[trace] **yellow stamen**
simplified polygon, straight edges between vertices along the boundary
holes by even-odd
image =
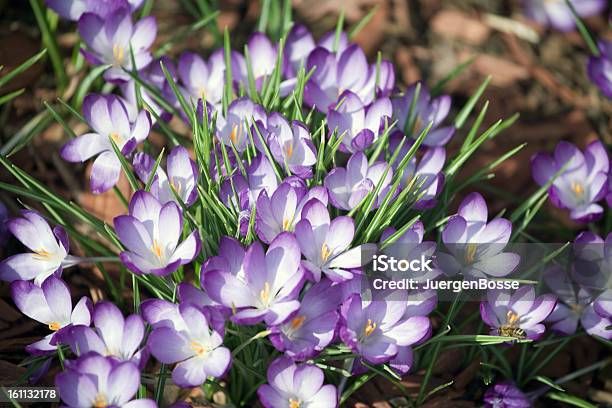
[[[507,314],[507,322],[509,326],[515,327],[519,320],[519,315],[512,311],[508,311]]]
[[[200,87],[198,91],[199,98],[203,100],[205,100],[206,92],[204,87]]]
[[[235,124],[235,126],[234,124],[231,131],[230,138],[231,140],[234,145],[237,145],[238,138],[241,136],[241,126],[239,129],[239,126]]]
[[[324,243],[321,249],[321,257],[324,262],[328,259],[332,252],[326,243]]]
[[[466,260],[468,264],[470,264],[474,262],[476,252],[477,248],[477,244],[471,243],[469,245],[468,243],[467,249]]]
[[[287,146],[286,150],[287,158],[291,158],[293,154],[294,148],[292,143],[291,143]]]
[[[373,320],[369,319],[368,320],[366,327],[364,329],[364,335],[367,337],[371,335],[376,329],[377,328],[377,324],[371,321]]]
[[[117,44],[113,44],[113,55],[114,61],[116,65],[121,65],[123,62],[125,54],[124,49],[123,47]]]
[[[299,316],[294,318],[293,318],[290,323],[291,328],[294,330],[296,330],[300,328],[303,324],[306,318],[304,317],[306,316]]]
[[[190,348],[200,357],[204,355],[209,351],[207,347],[204,346],[200,343],[195,341],[191,341],[190,344]]]
[[[92,404],[92,407],[97,408],[104,408],[108,406],[105,396],[102,394],[98,394],[95,398]]]
[[[284,219],[283,222],[282,226],[284,231],[289,231],[289,230],[291,226],[291,221],[287,219]]]
[[[302,404],[300,399],[297,400],[292,398],[289,398],[288,403],[289,401],[289,408],[300,408]]]
[[[266,283],[265,281],[263,290],[260,291],[260,297],[261,301],[265,304],[269,304],[268,303],[270,299],[270,285],[267,281]]]
[[[175,180],[175,178],[171,178],[170,181],[170,185],[174,191],[179,195],[182,189],[182,186],[180,181]]]
[[[57,331],[61,329],[61,327],[60,323],[56,322],[52,322],[48,324],[49,329],[53,331]]]
[[[110,137],[115,143],[118,147],[121,147],[121,143],[123,142],[123,138],[121,136],[118,132],[112,132],[110,135]]]
[[[153,243],[152,249],[155,255],[160,259],[161,259],[162,255],[162,249],[157,240],[154,240]]]
[[[40,260],[47,260],[51,257],[51,253],[47,252],[46,250],[42,249],[43,250],[36,251],[34,255],[33,254],[33,258]]]
[[[576,196],[582,196],[584,192],[584,189],[581,183],[575,181],[571,183],[571,187]]]

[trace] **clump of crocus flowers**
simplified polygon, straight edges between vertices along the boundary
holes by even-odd
[[[243,53],[226,49],[217,49],[207,58],[185,51],[176,62],[167,57],[154,60],[150,50],[157,30],[154,17],[133,20],[142,0],[95,3],[87,0],[47,1],[62,17],[77,21],[86,60],[104,69],[104,79],[118,85],[122,95],[88,94],[82,106],[83,118],[90,130],[65,143],[60,156],[73,164],[93,159],[89,186],[95,195],[114,189],[123,171],[136,191],[125,202],[127,209],[103,229],[117,256],[83,257],[72,255],[63,219],[27,210],[6,225],[27,250],[0,262],[0,279],[11,282],[12,297],[21,312],[49,328],[46,337],[26,347],[29,353],[51,359],[58,353],[65,364],[55,381],[66,406],[156,406],[163,391],[148,392],[139,379],[142,373],[184,388],[217,386],[252,375],[259,376],[247,397],[238,393],[235,403],[250,406],[256,393],[265,408],[335,407],[346,399],[347,376],[384,372],[399,379],[419,363],[414,354],[431,339],[434,326],[428,315],[438,307],[435,290],[410,289],[407,293],[374,293],[368,285],[368,265],[376,253],[436,257],[432,273],[414,274],[425,281],[447,276],[465,280],[506,278],[517,269],[522,257],[504,249],[514,239],[511,219],[494,215],[481,193],[466,194],[455,213],[448,210],[449,198],[439,202],[446,180],[447,145],[459,129],[446,122],[453,101],[420,82],[403,90],[395,83],[394,66],[384,59],[369,63],[363,50],[342,31],[325,34],[317,43],[304,26],[294,25],[282,42],[274,43],[262,32],[250,37]],[[482,319],[499,345],[539,339],[549,323],[554,331],[573,334],[579,319],[590,334],[609,338],[610,306],[608,293],[591,293],[579,318],[553,296],[526,285],[514,292],[490,290],[479,307]],[[532,160],[534,180],[548,188],[549,199],[579,221],[595,221],[604,211],[600,203],[609,191],[609,163],[605,147],[596,141],[583,152],[568,143],[559,144],[553,157],[542,153]],[[62,274],[69,266],[114,261],[133,276],[134,310],[126,314],[110,300],[94,302],[84,296],[74,304]],[[175,116],[193,127],[193,151],[169,132],[174,145],[167,156],[153,154],[149,136],[153,128],[166,133],[168,117]],[[527,406],[526,397],[510,382],[500,382],[484,394],[486,406]],[[601,76],[601,62],[592,61],[592,75]],[[343,356],[344,369],[326,364]],[[334,379],[336,371],[344,372],[345,378]],[[259,361],[242,362],[245,355]]]

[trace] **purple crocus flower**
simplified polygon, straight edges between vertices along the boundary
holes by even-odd
[[[512,381],[507,380],[505,381],[501,381],[490,387],[486,390],[484,397],[485,408],[531,408],[532,404],[530,400]]]
[[[140,386],[140,372],[136,364],[128,361],[120,362],[114,359],[102,356],[96,353],[89,353],[68,364],[66,371],[59,373],[54,380],[62,401],[70,408],[111,407],[134,408],[153,408],[157,407],[154,401],[149,399],[140,399],[132,400]]]
[[[575,333],[579,322],[586,308],[593,301],[593,294],[573,282],[564,269],[559,264],[553,264],[544,271],[544,279],[547,285],[558,299],[554,309],[551,314],[547,317],[546,322],[551,324],[551,330],[562,335],[571,335]]]
[[[243,260],[244,276],[241,278],[225,270],[214,270],[206,273],[206,289],[210,297],[217,302],[233,310],[233,314],[231,318],[234,322],[241,324],[253,324],[263,321],[268,325],[278,325],[288,320],[298,309],[300,304],[296,298],[304,282],[304,273],[300,266],[300,251],[297,241],[291,233],[283,232],[274,239],[265,254],[260,243],[254,242],[247,250]]]
[[[269,243],[278,235],[284,231],[293,231],[296,225],[301,219],[302,208],[311,200],[317,200],[327,205],[328,199],[327,190],[321,186],[314,186],[309,191],[302,180],[292,183],[289,181],[282,182],[270,198],[265,190],[261,192],[257,200],[255,229],[260,239],[265,243]]]
[[[585,223],[598,219],[603,213],[603,208],[596,203],[604,198],[607,192],[607,174],[609,170],[609,161],[606,149],[600,141],[591,142],[583,153],[573,144],[563,141],[557,145],[553,156],[545,153],[539,153],[533,156],[531,160],[532,176],[539,185],[544,185],[551,180],[558,171],[565,167],[564,171],[553,182],[548,191],[552,203],[559,208],[570,210],[570,217],[574,220]]]
[[[384,97],[376,100],[366,109],[359,96],[347,89],[340,97],[340,107],[330,107],[328,111],[328,124],[331,132],[337,130],[338,137],[342,137],[342,142],[340,146],[340,151],[352,153],[365,150],[368,147],[380,136],[385,126],[385,120],[392,116],[392,106],[389,98]]]
[[[67,285],[60,279],[54,276],[49,276],[40,287],[28,281],[16,281],[11,284],[11,292],[13,300],[20,311],[32,319],[47,325],[52,332],[41,340],[26,347],[27,351],[32,354],[44,354],[56,351],[56,344],[68,327],[75,325],[84,325],[89,326],[91,319],[91,301],[86,297],[82,297],[73,309],[70,293]]]
[[[205,289],[206,296],[209,297],[207,289],[208,285],[207,280],[209,271],[223,271],[232,275],[241,281],[245,281],[245,275],[244,262],[245,250],[241,244],[235,239],[231,237],[222,236],[219,241],[219,248],[218,255],[210,257],[202,266],[200,276],[200,286]],[[216,305],[221,305],[211,299],[209,304]]]
[[[163,205],[150,193],[140,190],[135,193],[129,205],[129,215],[123,215],[114,218],[115,229],[120,240],[127,250],[120,253],[121,261],[133,272],[139,274],[146,274],[167,275],[175,271],[179,266],[191,262],[199,252],[200,244],[198,232],[194,231],[179,244],[183,228],[183,220],[181,210],[175,202],[169,202]]]
[[[257,391],[260,401],[265,408],[300,408],[304,407],[333,408],[338,404],[336,388],[331,384],[324,385],[324,375],[322,370],[315,366],[306,364],[297,365],[288,358],[280,357],[271,363],[267,372],[268,384],[261,385]]]
[[[461,273],[467,278],[500,277],[508,275],[518,266],[521,257],[517,254],[503,251],[510,238],[513,226],[509,220],[502,218],[496,218],[488,222],[488,212],[487,205],[483,197],[478,193],[470,193],[462,202],[459,207],[458,213],[450,218],[442,233],[442,240],[450,253],[441,252],[437,254],[437,264],[444,273],[451,276]]]
[[[262,191],[270,195],[277,189],[278,182],[274,168],[265,155],[258,155],[252,160],[250,165],[246,167],[247,179],[241,174],[236,174],[230,178],[222,182],[219,193],[222,201],[228,208],[235,208],[239,213],[240,234],[246,235],[248,228],[251,214],[251,210]]]
[[[318,200],[310,200],[302,210],[302,220],[297,223],[295,229],[295,234],[302,253],[306,259],[302,263],[303,267],[307,270],[314,281],[320,281],[322,272],[332,280],[338,282],[352,279],[355,274],[361,274],[360,267],[369,262],[376,249],[376,244],[364,244],[350,248],[355,233],[354,220],[347,216],[340,216],[331,220],[326,205]]]
[[[526,2],[525,15],[543,26],[551,26],[560,31],[564,32],[573,30],[575,27],[575,19],[570,9],[567,5],[564,0],[531,0]],[[581,17],[587,17],[595,15],[601,12],[605,9],[607,4],[606,0],[570,0],[575,9],[577,14]]]
[[[443,95],[433,98],[430,94],[429,90],[424,83],[419,82],[412,85],[405,91],[403,95],[392,99],[394,117],[397,121],[397,125],[400,130],[411,137],[416,139],[429,124],[433,122],[432,127],[423,141],[424,146],[443,146],[451,139],[456,129],[452,126],[440,126],[449,113],[451,105],[451,98],[447,95]],[[420,89],[412,111],[411,106],[415,97],[418,86]]]
[[[591,56],[588,61],[587,66],[587,71],[590,78],[593,83],[598,86],[604,96],[608,98],[612,98],[612,41],[600,40],[598,43],[598,47],[600,52],[600,56]]]
[[[153,15],[140,19],[134,26],[129,8],[121,8],[114,11],[104,18],[92,13],[84,13],[80,18],[78,24],[79,34],[88,47],[88,51],[82,50],[83,54],[90,63],[97,65],[109,64],[113,65],[104,73],[104,78],[110,82],[121,83],[127,81],[132,77],[123,70],[141,70],[151,63],[153,57],[149,50],[156,37],[157,31],[157,24]],[[132,61],[132,53],[133,55],[134,67]]]
[[[537,297],[533,286],[528,285],[521,287],[513,293],[503,290],[488,290],[487,295],[487,300],[480,303],[480,311],[482,319],[491,328],[490,335],[503,336],[515,339],[526,339],[536,340],[545,332],[545,327],[542,323],[552,312],[556,303],[555,295],[545,294]]]
[[[392,366],[397,358],[400,365],[410,365],[412,358],[412,353],[410,346],[423,340],[430,333],[431,325],[428,317],[420,316],[406,315],[408,304],[404,301],[389,299],[379,299],[368,301],[362,300],[361,294],[354,294],[341,306],[341,318],[340,337],[350,348],[366,362],[376,365],[391,361]]]
[[[173,382],[180,387],[193,387],[202,385],[208,376],[221,377],[228,371],[231,361],[231,355],[230,350],[222,346],[223,335],[212,327],[203,312],[196,306],[189,304],[180,304],[178,308],[178,313],[166,315],[164,324],[155,326],[148,340],[148,347],[152,355],[161,362],[167,364],[178,363],[172,373]]]
[[[95,328],[83,325],[72,326],[62,337],[62,342],[67,343],[76,355],[84,355],[90,352],[95,352],[101,355],[113,357],[121,361],[131,361],[141,367],[146,363],[146,352],[138,349],[144,337],[145,329],[142,318],[135,313],[125,318],[117,306],[110,302],[104,301],[96,304],[93,313],[93,321]]]
[[[284,49],[284,54],[288,61],[286,72],[286,76],[290,78],[295,78],[297,75],[301,67],[304,66],[309,55],[315,47],[315,42],[309,30],[304,25],[298,24],[294,24],[287,36],[287,37]]]
[[[586,231],[579,234],[574,241],[573,249],[575,258],[571,270],[571,280],[579,285],[591,293],[597,293],[611,287],[612,281],[612,233],[608,234],[605,240],[589,231]]]
[[[292,120],[291,125],[280,113],[274,112],[268,115],[266,126],[261,132],[268,147],[276,162],[280,164],[283,168],[288,168],[291,173],[303,178],[308,178],[312,176],[312,167],[316,162],[317,157],[316,150],[312,142],[310,133],[308,129],[302,122]],[[260,139],[256,133],[253,136],[255,144],[260,151],[265,152]],[[261,129],[264,124],[260,124]]]
[[[0,262],[0,279],[5,281],[26,280],[34,279],[34,283],[39,287],[46,278],[55,273],[59,275],[64,267],[68,267],[78,263],[81,259],[68,254],[69,248],[68,236],[62,227],[57,226],[52,230],[46,220],[38,213],[34,211],[22,211],[22,217],[11,219],[6,224],[10,232],[24,245],[32,251],[11,256]]]
[[[581,324],[589,335],[601,337],[608,340],[612,340],[612,330],[609,329],[612,325],[612,290],[608,289],[597,297],[585,310],[581,318]]]
[[[427,148],[418,161],[417,156],[413,157],[404,169],[402,175],[402,185],[405,189],[414,181],[416,186],[420,186],[415,192],[416,195],[422,195],[414,205],[415,209],[427,209],[435,206],[437,202],[436,198],[442,189],[444,182],[444,175],[442,171],[446,160],[446,151],[442,146]],[[394,131],[389,138],[389,150],[392,155],[405,137],[401,131]],[[412,144],[411,142],[404,142],[400,150],[397,160],[392,164],[392,168],[396,171],[403,157],[407,154]]]
[[[233,145],[240,154],[247,148],[250,143],[249,131],[254,139],[258,137],[256,130],[251,126],[259,121],[265,124],[267,116],[262,106],[254,103],[249,98],[243,97],[233,101],[228,108],[227,117],[225,118],[220,114],[217,119],[218,138],[228,147]]]
[[[423,258],[428,259],[433,258],[436,248],[436,242],[432,241],[427,241],[423,242],[423,238],[425,230],[422,221],[417,221],[410,227],[390,245],[381,250],[383,253],[398,260],[403,259],[410,260]],[[438,278],[442,273],[439,269],[434,267],[431,271],[424,271],[420,272],[410,271],[410,278],[411,278],[421,283]],[[381,247],[387,239],[389,239],[397,230],[391,227],[384,230],[381,235],[380,242]],[[406,272],[394,271],[397,279],[401,273],[401,278],[405,277]]]
[[[324,113],[334,104],[336,104],[340,96],[344,91],[349,90],[358,95],[364,105],[369,105],[376,96],[387,96],[394,87],[395,80],[393,66],[389,61],[383,60],[377,69],[376,64],[369,65],[362,49],[354,43],[342,51],[336,53],[321,46],[316,47],[309,55],[306,66],[306,72],[315,69],[313,74],[307,83],[304,90],[304,100],[309,105]],[[379,82],[375,84],[378,76]]]
[[[187,95],[195,100],[202,99],[214,106],[219,106],[223,95],[225,76],[225,65],[223,49],[219,49],[212,54],[207,62],[197,54],[189,52],[184,52],[180,57],[178,63],[178,73],[182,84],[187,93]]]
[[[264,33],[256,32],[252,34],[247,43],[247,47],[253,76],[257,90],[260,90],[266,78],[270,76],[274,71],[277,61],[278,53],[276,48]],[[285,72],[285,62],[283,58],[281,66],[281,72]]]
[[[393,171],[390,167],[385,175],[388,165],[386,162],[378,161],[369,166],[368,160],[363,152],[356,152],[349,158],[346,168],[336,167],[330,171],[324,180],[324,185],[328,189],[331,203],[334,207],[348,211],[358,206],[368,194],[376,189],[378,182],[382,184],[377,198],[374,203],[373,208],[377,208],[391,188],[391,183]]]
[[[85,13],[92,13],[97,15],[102,18],[106,18],[115,11],[122,8],[130,8],[132,12],[140,7],[144,0],[46,0],[47,6],[64,18],[69,20],[76,21]]]
[[[323,279],[308,289],[300,303],[300,307],[293,318],[281,325],[273,327],[269,339],[278,350],[295,360],[304,360],[314,357],[333,341],[339,316],[337,312],[338,307],[344,299],[342,285],[334,283],[327,279]]]
[[[167,174],[162,168],[158,167],[150,188],[151,193],[163,204],[173,201],[176,202],[176,195],[187,206],[192,205],[197,198],[197,183],[199,175],[199,171],[195,162],[190,158],[189,153],[183,146],[177,146],[171,150],[167,160]],[[149,179],[155,163],[155,159],[144,153],[140,152],[135,155],[133,161],[134,168],[138,176],[143,183],[147,183]]]
[[[135,117],[130,117],[129,112],[125,105],[118,97],[91,94],[84,98],[83,109],[84,118],[95,132],[84,134],[68,142],[61,150],[61,157],[70,162],[83,162],[94,156],[98,156],[94,161],[91,174],[91,189],[93,193],[97,194],[107,191],[117,183],[121,170],[121,164],[112,147],[111,140],[114,142],[123,155],[130,155],[138,144],[146,139],[150,131],[152,123],[149,113],[143,110]]]

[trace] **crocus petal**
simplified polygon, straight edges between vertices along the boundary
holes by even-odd
[[[108,190],[114,186],[119,179],[121,169],[121,165],[114,152],[109,151],[105,151],[96,158],[93,164],[90,181],[91,189],[94,194],[99,194]]]
[[[147,344],[150,351],[153,356],[162,363],[169,364],[187,359],[193,355],[193,351],[189,349],[188,341],[183,335],[168,327],[160,327],[153,330],[148,339]]]

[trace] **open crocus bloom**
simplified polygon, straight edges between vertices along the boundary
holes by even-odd
[[[294,231],[296,225],[302,218],[302,210],[308,201],[315,199],[327,206],[328,198],[327,190],[324,187],[316,186],[308,190],[304,182],[298,179],[291,181],[283,181],[270,198],[265,190],[261,192],[257,200],[256,209],[256,219],[255,228],[260,239],[265,243],[269,243],[278,235],[284,231]]]
[[[173,272],[181,265],[187,264],[193,260],[199,251],[200,247],[198,232],[194,230],[184,241],[179,244],[183,228],[183,220],[181,210],[175,202],[169,202],[163,205],[150,193],[140,190],[135,193],[130,203],[129,214],[115,217],[114,221],[115,229],[121,242],[128,249],[120,254],[121,259],[128,269],[137,274],[146,274],[167,275]]]
[[[432,98],[428,89],[423,83],[417,83],[410,86],[403,95],[392,99],[394,117],[397,121],[398,128],[406,134],[416,139],[427,126],[432,122],[432,127],[423,141],[424,146],[443,146],[450,140],[454,133],[455,129],[453,126],[440,127],[440,126],[449,113],[451,105],[451,98],[447,95],[442,95],[435,98]],[[415,106],[411,107],[416,96]],[[419,89],[418,95],[415,95],[417,91],[417,86]]]
[[[407,315],[407,302],[391,298],[368,301],[363,300],[359,294],[354,294],[341,306],[341,320],[340,337],[349,347],[365,361],[372,364],[381,364],[392,360],[398,357],[401,361],[407,358],[411,360],[412,354],[410,346],[424,339],[430,332],[430,322],[428,317]]]
[[[84,134],[70,141],[63,146],[60,153],[63,158],[70,162],[83,162],[94,156],[98,156],[93,164],[91,175],[91,191],[96,194],[107,191],[117,183],[121,170],[121,164],[112,146],[111,139],[124,156],[132,153],[138,144],[145,140],[149,133],[152,125],[149,113],[143,110],[136,117],[130,116],[130,111],[118,97],[110,95],[101,95],[91,94],[84,99],[83,108],[84,117],[94,132]]]
[[[394,87],[395,79],[392,65],[389,61],[383,60],[378,68],[375,64],[369,65],[362,49],[354,43],[342,51],[334,52],[322,46],[318,46],[309,54],[306,66],[306,72],[316,69],[304,88],[304,99],[307,104],[322,112],[326,112],[332,105],[337,103],[340,96],[344,91],[349,90],[358,95],[364,105],[369,105],[373,100],[376,94],[382,96],[388,95]],[[379,82],[375,84],[378,76]]]
[[[218,136],[223,144],[229,147],[233,146],[240,154],[246,149],[251,142],[249,133],[252,135],[253,139],[258,138],[256,131],[251,127],[260,121],[265,124],[267,116],[263,107],[253,102],[248,98],[239,98],[233,101],[228,108],[227,117],[220,115],[217,118],[217,122]]]
[[[612,340],[612,330],[609,329],[612,324],[612,290],[608,289],[598,296],[585,310],[581,318],[581,324],[589,335],[601,337],[608,340]]]
[[[276,348],[295,360],[304,360],[314,357],[333,341],[339,316],[337,312],[338,307],[344,299],[342,285],[336,284],[327,279],[323,279],[308,289],[300,303],[300,307],[293,317],[282,325],[272,327],[272,332],[270,340]]]
[[[22,217],[12,219],[7,222],[8,229],[20,242],[33,252],[18,254],[7,258],[0,262],[0,279],[5,281],[26,280],[34,279],[34,283],[39,287],[46,278],[55,273],[60,273],[64,267],[72,266],[78,262],[78,258],[68,255],[69,247],[68,237],[63,229],[58,226],[52,230],[46,220],[39,214],[33,211],[22,211]]]
[[[278,325],[289,319],[299,308],[298,294],[303,285],[304,272],[300,267],[300,250],[297,242],[291,233],[284,232],[274,239],[265,254],[260,243],[254,242],[247,250],[243,260],[244,278],[242,279],[226,271],[218,270],[207,272],[206,280],[207,290],[211,298],[217,302],[233,310],[233,314],[231,318],[234,322],[241,324],[253,324],[263,321],[268,325]]]
[[[457,214],[450,218],[442,233],[442,240],[450,253],[441,252],[437,254],[437,264],[444,273],[451,276],[461,273],[467,278],[500,277],[505,276],[514,271],[520,262],[520,255],[503,251],[510,238],[513,226],[509,220],[502,218],[496,218],[488,222],[488,209],[484,198],[478,193],[471,193],[461,203]]]
[[[551,330],[564,335],[571,335],[575,333],[579,322],[587,307],[593,301],[593,294],[573,282],[565,270],[559,265],[553,264],[544,271],[544,279],[547,285],[558,299],[554,309],[551,314],[547,317],[546,322],[551,324]]]
[[[326,206],[318,200],[312,200],[307,203],[302,211],[302,220],[298,222],[295,228],[295,235],[306,260],[301,262],[314,281],[320,281],[322,272],[332,280],[338,282],[349,280],[353,278],[355,274],[361,274],[360,267],[370,261],[376,250],[376,244],[363,244],[356,247],[350,248],[355,232],[354,222],[352,218],[345,216],[340,216],[331,220]]]
[[[110,64],[110,68],[105,72],[104,77],[107,81],[119,83],[127,81],[132,77],[123,70],[141,70],[151,63],[152,57],[149,49],[154,41],[157,33],[157,26],[155,18],[151,16],[140,19],[134,26],[129,8],[119,8],[104,18],[92,13],[86,13],[81,16],[78,23],[78,29],[82,39],[87,45],[88,51],[82,50],[83,54],[90,63],[97,65]],[[132,60],[135,64],[133,67]]]
[[[570,217],[574,220],[585,223],[593,221],[601,217],[603,209],[597,202],[603,199],[607,192],[607,186],[609,166],[609,159],[606,149],[600,141],[596,141],[589,144],[583,153],[577,147],[570,143],[563,141],[557,145],[553,156],[545,153],[538,153],[531,159],[532,175],[535,181],[540,185],[544,185],[551,180],[562,168],[566,169],[553,182],[548,192],[552,203],[559,208],[570,210]]]
[[[55,384],[64,403],[71,408],[110,407],[133,408],[153,408],[157,407],[156,403],[149,399],[140,399],[132,400],[140,385],[140,371],[134,363],[126,361],[122,362],[94,353],[90,353],[67,365],[67,369],[56,376]]]
[[[106,356],[110,356],[122,361],[131,361],[142,367],[146,362],[146,353],[142,350],[138,350],[144,337],[145,329],[142,318],[137,313],[124,318],[120,310],[112,302],[104,301],[96,304],[93,313],[94,328],[83,325],[72,326],[62,337],[62,342],[68,344],[73,352],[78,356],[93,352]]]
[[[348,90],[339,97],[339,107],[331,106],[328,111],[328,124],[331,132],[337,129],[337,135],[343,139],[339,149],[345,152],[353,153],[357,151],[363,151],[373,143],[380,135],[385,126],[385,119],[390,119],[392,115],[392,106],[389,98],[384,97],[376,100],[366,109],[359,96]]]
[[[312,142],[310,133],[308,129],[302,122],[292,120],[291,125],[280,113],[274,112],[268,115],[267,122],[261,132],[268,147],[275,161],[280,164],[283,168],[288,168],[291,173],[303,178],[308,178],[312,176],[312,167],[316,162],[316,150]],[[255,144],[262,153],[266,153],[260,139],[256,133],[253,135]],[[259,123],[261,129],[264,125]]]
[[[195,101],[201,99],[215,106],[220,105],[223,93],[225,74],[225,64],[222,48],[213,53],[210,57],[207,64],[197,53],[185,52],[180,56],[178,63],[178,74],[182,84],[188,95]]]
[[[420,259],[422,256],[426,259],[433,258],[436,247],[436,242],[432,241],[427,241],[423,242],[424,226],[421,221],[417,221],[392,243],[381,251],[385,254],[399,260],[403,259],[408,260]],[[443,273],[438,268],[433,267],[431,271],[410,271],[409,277],[420,283],[435,279]],[[391,227],[384,230],[379,241],[381,246],[388,239],[397,231]],[[397,271],[390,271],[394,278],[398,278],[407,272]]]
[[[174,369],[172,375],[173,382],[182,387],[192,387],[199,386],[205,382],[208,376],[222,377],[229,368],[231,360],[231,354],[229,350],[222,346],[223,338],[222,334],[210,327],[209,323],[204,313],[197,307],[190,304],[181,304],[178,308],[178,313],[167,315],[167,323],[155,327],[148,339],[148,347],[152,355],[161,362],[167,364],[178,363]]]
[[[487,295],[487,300],[480,303],[480,311],[482,319],[491,329],[490,334],[492,335],[508,337],[510,342],[514,339],[526,339],[537,340],[545,332],[545,327],[542,323],[552,312],[556,303],[555,295],[547,294],[536,297],[535,289],[530,285],[520,287],[515,293],[499,290],[488,290]]]
[[[333,385],[324,385],[324,375],[322,370],[315,366],[305,364],[297,365],[288,358],[280,357],[270,364],[267,373],[268,384],[261,385],[258,390],[258,395],[262,404],[266,408],[305,408],[309,407],[324,408],[333,408],[337,406],[337,391]]]
[[[356,207],[370,192],[375,190],[378,184],[381,183],[381,187],[378,195],[374,203],[373,208],[377,208],[391,188],[391,182],[393,174],[393,170],[384,162],[376,162],[371,165],[368,164],[368,159],[363,152],[360,151],[352,155],[345,168],[340,167],[336,167],[330,171],[324,180],[324,185],[328,190],[331,203],[336,207],[347,211]]]
[[[102,18],[106,18],[115,11],[122,8],[129,8],[132,12],[140,7],[144,0],[58,0],[46,0],[46,4],[63,18],[70,20],[77,21],[85,13],[92,13],[97,15]]]
[[[150,192],[163,204],[171,201],[176,202],[178,196],[184,205],[189,206],[193,204],[197,198],[197,182],[199,175],[199,171],[195,162],[191,159],[187,150],[181,146],[177,146],[169,153],[167,161],[167,174],[162,168],[158,167],[151,185]],[[134,157],[133,162],[134,168],[138,176],[143,183],[147,183],[151,175],[155,162],[152,157],[144,153],[137,153]]]
[[[91,319],[91,301],[86,297],[82,297],[73,309],[70,293],[68,287],[61,279],[51,276],[44,281],[40,287],[28,281],[16,281],[11,284],[11,292],[13,300],[21,312],[30,318],[46,325],[53,332],[41,340],[26,347],[27,351],[32,354],[41,354],[52,353],[57,349],[56,344],[68,327],[75,325],[84,325],[89,326]]]
[[[574,16],[572,12],[565,2],[565,0],[530,0],[525,3],[526,7],[525,14],[532,19],[544,26],[551,26],[560,31],[570,31],[574,29],[576,25]],[[606,8],[607,0],[570,0],[575,9],[577,14],[581,17],[587,17],[595,15],[601,12]]]
[[[404,169],[402,175],[402,187],[407,188],[414,180],[415,186],[415,195],[422,195],[414,205],[415,209],[425,209],[433,207],[437,202],[436,198],[444,184],[444,178],[443,169],[446,157],[446,149],[440,146],[428,148],[418,161],[416,156],[411,159]],[[401,131],[394,131],[389,138],[389,151],[392,155],[405,137]],[[405,157],[413,142],[403,143],[397,158],[391,167],[396,171],[403,157]]]

